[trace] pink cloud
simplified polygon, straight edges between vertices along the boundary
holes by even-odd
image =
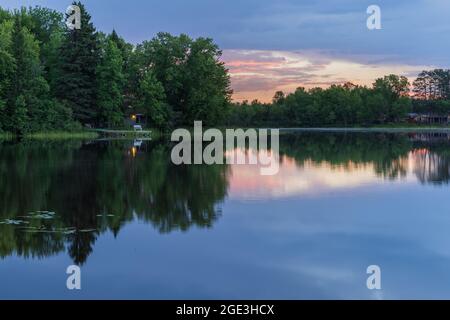
[[[308,88],[317,87],[327,87],[333,84],[342,84],[348,81],[361,85],[371,85],[376,78],[391,73],[406,75],[416,74],[429,66],[394,65],[390,64],[373,63],[373,57],[361,57],[350,60],[346,60],[320,51],[281,51],[259,50],[224,50],[222,59],[230,73],[232,87],[234,91],[233,99],[237,101],[257,99],[264,102],[269,102],[276,91],[281,90],[287,93],[292,92],[299,86]]]

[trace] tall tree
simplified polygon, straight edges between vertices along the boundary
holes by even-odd
[[[277,91],[274,96],[272,101],[274,105],[275,104],[281,104],[283,103],[285,99],[285,95],[283,91]]]
[[[208,125],[213,125],[223,120],[231,95],[229,75],[223,64],[220,60],[221,52],[211,39],[201,38],[193,40],[186,35],[174,36],[167,33],[160,33],[154,38],[138,46],[136,50],[136,55],[142,70],[152,69],[157,79],[163,86],[167,99],[168,104],[172,107],[177,122],[190,125],[195,120],[203,120]]]
[[[56,87],[59,62],[59,55],[65,28],[63,21],[63,14],[51,9],[36,6],[28,9],[28,14],[31,18],[31,23],[30,30],[35,36],[40,46],[40,57],[44,72],[44,76],[49,84],[52,92],[55,92]]]
[[[403,96],[408,96],[410,90],[409,87],[410,85],[408,80],[405,76],[401,76],[390,74],[382,78],[376,79],[373,85],[374,89],[384,93],[394,99]]]
[[[113,127],[121,124],[123,118],[123,114],[121,109],[123,101],[123,89],[124,85],[123,64],[123,60],[122,55],[115,42],[111,40],[107,40],[103,55],[97,71],[98,88],[97,99],[99,122],[102,125],[106,125],[109,127]]]
[[[150,125],[154,126],[158,128],[165,129],[169,125],[170,117],[170,112],[169,107],[165,101],[166,98],[162,84],[157,80],[155,75],[151,70],[147,70],[140,81],[138,86],[136,103],[138,111],[146,113],[150,119]]]
[[[108,37],[108,39],[114,42],[121,53],[123,61],[122,73],[124,78],[124,93],[123,100],[122,111],[126,111],[133,103],[134,95],[136,91],[138,75],[138,66],[136,65],[133,66],[133,59],[134,55],[133,53],[134,47],[132,44],[128,43],[122,38],[119,36],[114,29]]]
[[[12,20],[5,20],[0,24],[0,130],[6,129],[4,124],[8,121],[8,117],[6,112],[7,108],[7,104],[11,88],[12,82],[13,77],[15,69],[15,60],[12,54],[12,32],[14,24]]]
[[[373,85],[374,93],[380,95],[385,100],[380,105],[379,114],[381,114],[380,120],[389,122],[396,121],[406,113],[409,106],[405,99],[408,97],[410,91],[409,87],[410,85],[408,79],[405,77],[391,74],[378,79],[377,78]]]
[[[413,91],[416,98],[423,99],[428,99],[432,100],[441,99],[450,99],[450,70],[438,69],[427,71],[425,70],[420,73],[417,78],[413,83]]]
[[[184,97],[185,100],[180,103],[185,106],[183,123],[192,125],[195,120],[203,120],[206,125],[211,126],[216,125],[222,122],[227,113],[231,98],[230,79],[227,71],[224,65],[220,60],[222,54],[217,45],[213,43],[212,39],[206,38],[199,38],[191,41],[187,55],[183,81]]]
[[[74,117],[82,123],[87,123],[94,122],[97,117],[96,96],[96,72],[100,57],[99,42],[96,30],[91,21],[91,17],[80,2],[73,2],[81,9],[81,28],[72,30],[67,29],[60,52],[60,66],[58,82],[58,86],[56,92],[59,99],[72,109]]]
[[[12,79],[12,83],[8,105],[10,118],[9,129],[16,133],[23,133],[32,130],[37,130],[42,120],[42,115],[47,112],[46,108],[48,105],[48,93],[49,89],[47,83],[42,75],[42,69],[39,57],[39,44],[27,28],[22,25],[22,19],[20,14],[16,13],[14,20],[14,25],[12,33],[12,52],[15,59],[15,71]]]

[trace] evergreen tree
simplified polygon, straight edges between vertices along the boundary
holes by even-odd
[[[128,110],[126,109],[133,104],[133,100],[135,96],[137,83],[138,70],[138,66],[136,65],[133,66],[133,62],[134,54],[133,56],[134,45],[127,43],[122,37],[121,39],[114,29],[108,38],[108,39],[114,42],[121,53],[123,61],[123,66],[122,70],[124,79],[124,85],[123,100],[122,111]]]
[[[96,72],[99,61],[99,43],[96,30],[91,21],[91,18],[84,6],[79,1],[72,4],[79,6],[81,11],[81,29],[67,30],[60,51],[60,66],[58,78],[58,84],[56,92],[58,98],[72,109],[75,119],[81,122],[86,123],[94,122],[97,118],[96,95]]]

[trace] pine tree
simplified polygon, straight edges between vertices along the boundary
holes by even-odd
[[[95,121],[97,117],[96,98],[96,71],[99,61],[99,42],[96,30],[91,21],[91,17],[80,2],[74,2],[73,4],[79,6],[81,13],[81,29],[67,30],[61,47],[60,56],[60,68],[58,78],[58,83],[56,93],[59,99],[72,109],[74,117],[81,122],[86,123],[90,123]]]
[[[123,66],[124,86],[122,111],[124,111],[133,104],[133,100],[135,96],[136,86],[136,77],[138,72],[133,66],[133,52],[134,46],[126,41],[117,34],[114,29],[108,38],[114,42],[121,53],[123,61]]]
[[[124,84],[123,65],[123,60],[121,52],[112,40],[107,40],[106,45],[102,59],[97,71],[98,88],[97,99],[99,122],[102,125],[106,125],[110,127],[118,126],[122,122],[123,116],[121,109],[123,101],[123,88]]]

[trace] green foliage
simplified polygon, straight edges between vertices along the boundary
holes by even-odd
[[[15,99],[14,107],[12,111],[11,117],[10,131],[17,133],[26,133],[29,129],[29,119],[27,113],[28,113],[26,101],[25,97],[22,94]]]
[[[160,33],[150,41],[146,41],[136,47],[135,64],[140,66],[141,73],[151,69],[154,73],[157,79],[163,86],[167,103],[173,111],[175,124],[192,124],[194,120],[203,120],[206,125],[214,125],[224,121],[231,94],[229,77],[223,63],[219,61],[221,52],[211,39],[205,38],[192,39],[186,35],[174,36],[167,33]]]
[[[7,109],[8,101],[15,69],[15,60],[12,53],[12,32],[14,24],[12,20],[4,20],[0,25],[0,130],[5,130],[8,119]]]
[[[408,82],[406,78],[390,75],[381,79],[377,79],[371,89],[347,83],[343,85],[333,85],[327,89],[315,88],[308,90],[299,87],[294,93],[286,95],[280,91],[275,93],[272,104],[263,104],[254,100],[250,105],[246,102],[234,104],[227,123],[236,126],[264,126],[287,127],[341,126],[345,127],[362,125],[364,126],[401,121],[411,109],[411,100],[407,97],[408,91]]]
[[[81,29],[69,30],[63,22],[64,14],[43,7],[23,8],[12,13],[0,8],[0,129],[22,133],[73,127],[74,120],[95,126],[120,127],[131,113],[144,113],[149,121],[148,126],[164,129],[174,125],[191,124],[195,120],[203,120],[206,125],[216,125],[224,122],[229,108],[231,95],[229,75],[220,59],[221,52],[211,39],[204,38],[192,39],[186,35],[174,36],[167,33],[160,33],[154,38],[135,47],[124,40],[114,31],[109,35],[97,32],[85,7],[79,2],[72,2],[81,8]]]
[[[107,40],[103,55],[103,56],[97,70],[97,79],[98,83],[97,100],[99,123],[104,126],[111,127],[119,126],[121,124],[123,117],[122,111],[124,78],[123,71],[123,60],[122,55],[115,42],[111,40]]]
[[[15,12],[11,19],[3,22],[0,26],[0,58],[2,78],[0,82],[0,123],[3,130],[19,134],[43,130],[65,129],[73,125],[71,111],[63,106],[51,96],[49,85],[45,77],[45,73],[41,58],[40,42],[36,38],[35,33],[31,32],[29,28],[36,28],[31,19],[23,9]]]
[[[17,12],[14,17],[14,24],[12,32],[12,38],[11,51],[15,61],[15,71],[12,78],[11,87],[9,94],[9,105],[7,109],[7,114],[10,115],[10,123],[6,123],[6,129],[12,132],[21,134],[38,127],[41,122],[40,115],[47,103],[48,85],[42,75],[42,71],[39,56],[39,45],[33,34],[22,24],[22,16]]]
[[[148,114],[154,127],[163,129],[168,126],[170,119],[170,112],[168,106],[165,102],[165,98],[166,98],[162,84],[158,81],[152,71],[148,70],[140,81],[138,86],[136,103],[138,111]]]

